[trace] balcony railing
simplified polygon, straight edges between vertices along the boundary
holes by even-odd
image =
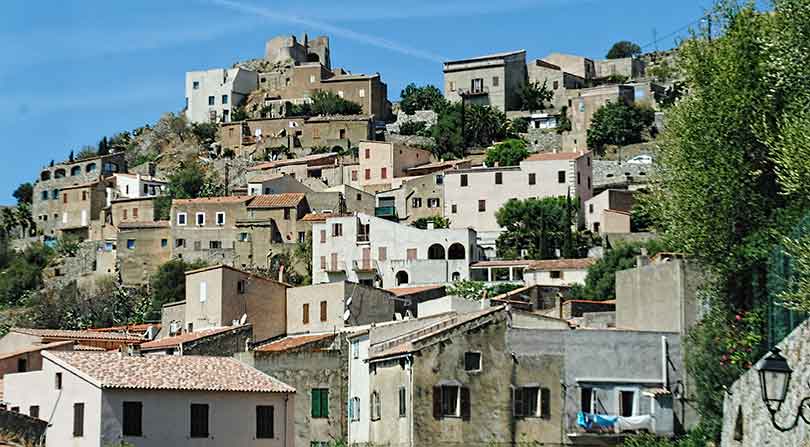
[[[370,239],[369,234],[359,233],[358,232],[356,241],[360,243],[365,243],[370,241]]]
[[[375,217],[384,218],[397,218],[396,206],[383,206],[381,207],[375,207]]]
[[[358,260],[353,260],[353,270],[357,272],[371,272],[378,271],[377,264],[375,260],[369,259],[362,259]]]
[[[489,91],[488,87],[484,86],[483,87],[479,87],[463,89],[459,89],[459,96],[479,96],[488,95]]]
[[[336,273],[345,272],[346,270],[345,263],[342,261],[339,261],[335,262],[328,262],[325,267],[325,271],[328,273]]]

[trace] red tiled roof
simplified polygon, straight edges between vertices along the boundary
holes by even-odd
[[[103,348],[99,347],[78,344],[74,346],[73,350],[76,351],[99,352],[106,352],[107,350]]]
[[[225,357],[191,356],[129,356],[118,353],[102,353],[46,351],[43,356],[87,379],[99,388],[112,389],[248,392],[295,393],[294,388],[233,358]]]
[[[303,335],[293,336],[289,336],[279,340],[255,348],[255,351],[260,352],[281,352],[305,346],[309,344],[333,338],[336,336],[333,332],[326,334]]]
[[[0,354],[0,360],[2,360],[15,357],[19,355],[36,352],[39,351],[49,349],[59,348],[64,346],[73,344],[74,342],[70,340],[65,341],[61,341],[38,345],[29,346],[25,348],[15,351],[7,353]]]
[[[190,199],[173,199],[173,205],[203,204],[210,203],[236,203],[245,202],[251,200],[253,196],[234,196],[214,197],[210,197]]]
[[[544,153],[534,154],[525,159],[525,161],[545,161],[568,160],[574,160],[583,156],[590,152],[581,153],[583,152],[558,152],[556,153]]]
[[[45,329],[21,328],[14,327],[9,330],[13,332],[50,339],[60,339],[85,341],[89,340],[104,341],[119,341],[139,343],[144,340],[139,336],[133,336],[121,333],[103,332],[95,332],[87,330],[67,330]]]
[[[284,193],[280,194],[258,195],[249,203],[248,208],[285,208],[296,207],[305,197],[305,193]]]
[[[591,266],[597,260],[594,258],[584,258],[580,259],[561,259],[549,260],[533,261],[525,270],[564,270],[568,269],[573,270],[584,270]]]
[[[335,217],[338,215],[331,213],[307,213],[302,219],[303,221],[307,221],[322,222],[331,217]]]
[[[130,229],[153,228],[170,228],[170,221],[153,221],[151,222],[123,222],[118,224],[118,229]]]
[[[491,261],[480,261],[472,263],[470,267],[499,267],[522,266],[527,266],[537,261],[531,260],[493,260]]]
[[[446,286],[440,285],[429,285],[431,286],[407,287],[393,288],[383,289],[397,296],[406,296],[424,292],[424,291],[438,289]]]
[[[183,333],[183,334],[171,337],[168,337],[152,341],[141,344],[141,350],[152,350],[178,347],[183,344],[203,339],[209,337],[228,332],[229,331],[241,329],[250,325],[244,325],[240,326],[232,326],[215,328]]]
[[[161,323],[144,323],[142,324],[135,324],[109,327],[88,329],[89,331],[94,332],[113,332],[126,333],[130,332],[141,333],[145,333],[150,327],[154,327],[158,331],[161,327]]]
[[[406,172],[415,171],[420,171],[426,169],[434,169],[438,170],[445,167],[449,168],[461,164],[469,163],[471,161],[464,159],[459,160],[451,160],[440,162],[433,162],[411,167],[405,169]]]
[[[320,160],[320,159],[336,157],[338,153],[330,152],[332,153],[315,154],[293,159],[271,161],[256,165],[248,169],[250,171],[265,170],[277,167],[300,164],[306,164],[312,161]]]

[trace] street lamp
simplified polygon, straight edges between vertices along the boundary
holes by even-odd
[[[780,354],[781,350],[775,346],[768,355],[759,361],[756,365],[756,369],[759,373],[761,391],[762,399],[771,415],[772,425],[780,431],[785,432],[792,430],[797,426],[800,418],[806,423],[810,425],[810,420],[804,413],[804,408],[810,401],[810,397],[806,397],[800,402],[797,414],[793,423],[789,426],[781,426],[777,423],[775,418],[786,398],[791,376],[793,372],[785,358]]]

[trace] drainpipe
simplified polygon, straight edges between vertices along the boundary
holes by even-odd
[[[285,394],[284,403],[284,424],[283,447],[287,447],[287,438],[289,425],[287,420],[288,418],[287,413],[288,415],[288,406],[289,394]]]
[[[410,404],[407,408],[409,409],[410,415],[410,424],[409,445],[412,447],[415,445],[414,438],[414,413],[413,409],[414,397],[414,375],[413,370],[414,364],[414,360],[413,356],[409,356],[408,360],[409,370],[410,396]]]

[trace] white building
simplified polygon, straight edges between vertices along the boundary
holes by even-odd
[[[495,257],[495,242],[502,231],[496,220],[496,213],[508,200],[565,196],[570,193],[572,198],[579,198],[583,203],[592,196],[592,172],[590,152],[537,153],[522,161],[519,166],[501,167],[481,167],[446,171],[444,181],[444,215],[451,221],[451,228],[472,228],[477,232],[479,239],[478,243],[485,251],[488,258]]]
[[[150,176],[143,176],[139,174],[119,173],[114,174],[115,180],[115,190],[112,195],[108,194],[111,199],[128,198],[143,198],[159,196],[163,193],[168,183],[167,181]]]
[[[348,430],[348,445],[361,445],[369,442],[370,420],[370,415],[368,410],[370,401],[370,377],[368,363],[370,342],[369,331],[367,330],[349,337],[350,345],[348,385],[349,392],[348,399],[348,413],[349,417]]]
[[[469,229],[432,229],[424,230],[359,213],[354,216],[330,217],[324,223],[313,224],[313,284],[346,280],[385,288],[429,284],[444,284],[469,278],[469,264],[478,259],[475,230]]]
[[[588,269],[596,260],[595,258],[583,258],[581,259],[561,259],[534,261],[524,269],[523,274],[524,281],[528,285],[557,286],[569,286],[575,284],[579,284],[584,285]]]
[[[204,122],[230,122],[231,111],[237,106],[253,91],[258,88],[258,73],[241,68],[233,68],[231,69],[217,69],[187,72],[185,81],[186,115],[189,121],[197,123]]]
[[[46,447],[94,447],[125,444],[137,447],[220,445],[294,447],[293,414],[295,389],[233,358],[194,356],[130,356],[119,353],[64,351],[44,351],[42,370],[4,376],[4,402],[26,414],[35,413],[51,421],[46,433]]]

